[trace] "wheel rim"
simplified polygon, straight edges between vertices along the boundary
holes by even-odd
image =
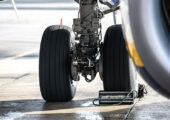
[[[137,71],[135,65],[134,66],[133,62],[131,58],[129,58],[129,67],[130,71],[129,69],[130,73],[130,79],[131,83],[129,84],[131,84],[131,88],[132,90],[136,90],[137,92],[138,88],[138,78],[137,74],[138,76]]]
[[[72,95],[74,98],[74,96],[76,92],[77,82],[73,80],[71,82],[71,87]]]
[[[73,98],[76,92],[77,85],[77,81],[74,80],[77,80],[79,79],[79,77],[78,73],[75,73],[75,68],[72,63],[74,63],[72,61],[72,57],[70,57],[70,78],[71,92]],[[71,33],[70,38],[70,51],[72,48],[73,50],[75,46],[75,42],[74,39],[71,39],[75,37],[73,37],[74,33],[73,35],[71,28],[70,30],[70,35]]]

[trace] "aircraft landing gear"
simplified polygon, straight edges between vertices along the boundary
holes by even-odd
[[[117,25],[109,27],[106,33],[104,43],[102,42],[101,23],[100,21],[104,15],[115,10],[119,9],[119,3],[112,4],[107,2],[99,1],[103,4],[107,5],[110,9],[103,11],[99,9],[97,0],[75,0],[80,6],[79,13],[79,17],[73,20],[73,31],[75,35],[75,41],[72,41],[71,35],[71,31],[68,27],[64,26],[51,26],[46,29],[42,38],[40,53],[40,68],[39,66],[40,74],[40,85],[41,91],[43,98],[47,101],[67,101],[71,100],[74,96],[76,88],[75,82],[79,80],[79,73],[83,76],[88,83],[95,79],[97,72],[99,72],[104,84],[104,91],[130,91],[131,87],[130,73],[129,64],[129,59],[122,33],[121,25]]]

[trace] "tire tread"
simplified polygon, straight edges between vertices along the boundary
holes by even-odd
[[[127,52],[122,30],[121,25],[115,25],[110,27],[109,27],[107,31],[104,39],[103,58],[103,74],[104,90],[109,91],[126,91],[130,90],[130,85],[129,66],[129,61],[128,54]]]

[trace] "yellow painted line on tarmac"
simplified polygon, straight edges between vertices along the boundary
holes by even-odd
[[[93,107],[87,107],[73,108],[67,109],[51,110],[46,110],[29,112],[25,112],[23,113],[28,115],[37,114],[63,114],[61,113],[65,114],[74,113],[80,114],[79,113],[81,114],[82,113],[89,113],[93,114],[94,113],[98,113],[103,112],[101,113],[106,112],[112,112],[114,111],[127,109],[131,107],[131,105],[123,105],[125,106],[121,105],[123,106],[102,106],[98,107],[100,106],[95,107],[97,106]]]
[[[27,56],[31,54],[35,53],[39,51],[39,49],[33,49],[28,51],[27,51],[14,56],[10,57],[0,60],[0,62],[9,61],[7,60],[12,60],[22,57]]]

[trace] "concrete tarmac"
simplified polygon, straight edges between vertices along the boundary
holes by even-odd
[[[6,83],[0,85],[0,120],[127,120],[168,120],[170,117],[170,101],[157,93],[148,86],[147,85],[148,94],[144,98],[135,100],[136,105],[122,105],[116,106],[112,105],[108,106],[93,106],[92,102],[98,95],[98,91],[103,89],[102,86],[102,82],[98,76],[91,84],[85,82],[82,77],[81,80],[77,85],[77,92],[75,97],[72,101],[64,103],[46,103],[42,98],[40,94],[38,79],[38,73],[31,73],[18,78],[6,78],[0,79],[0,81],[6,80]],[[132,111],[129,110],[132,109]]]

